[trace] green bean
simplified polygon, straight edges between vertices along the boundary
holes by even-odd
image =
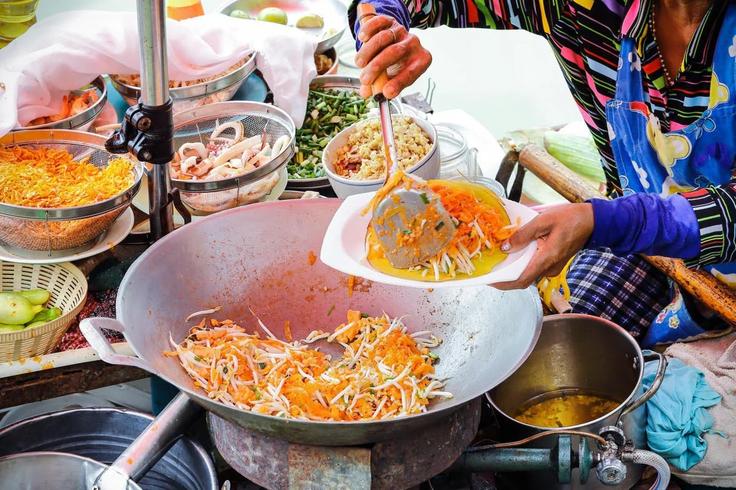
[[[303,126],[296,132],[297,153],[288,166],[289,178],[298,179],[323,177],[325,173],[321,163],[322,151],[333,137],[344,128],[366,117],[368,113],[374,104],[363,99],[356,93],[349,90],[340,90],[325,89],[310,91],[307,103],[306,117]]]

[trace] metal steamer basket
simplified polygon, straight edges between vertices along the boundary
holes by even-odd
[[[184,87],[170,88],[169,93],[173,101],[174,112],[178,112],[209,104],[228,101],[233,97],[247,77],[256,70],[256,54],[251,54],[241,65],[232,71],[217,78],[200,83]],[[120,93],[129,106],[137,103],[141,95],[141,87],[123,83],[116,75],[111,75],[110,78],[114,88]]]
[[[99,237],[103,234],[131,203],[139,188],[144,169],[141,163],[135,163],[133,168],[134,176],[132,184],[126,189],[114,197],[84,206],[61,208],[43,208],[29,207],[0,203],[0,241],[10,249],[45,251],[51,252],[62,250],[86,249]],[[42,129],[12,132],[0,139],[0,145],[13,146],[43,147],[68,151],[76,159],[88,158],[89,162],[99,167],[104,167],[115,156],[105,150],[105,137],[85,132],[69,130]]]
[[[174,114],[174,149],[186,143],[201,142],[206,144],[210,135],[218,124],[236,121],[243,123],[245,138],[263,134],[272,147],[277,139],[285,135],[289,136],[291,142],[268,163],[254,170],[238,176],[219,180],[193,180],[171,179],[172,185],[180,191],[182,201],[194,215],[204,215],[255,202],[278,199],[286,187],[287,173],[286,164],[294,155],[295,124],[286,112],[269,104],[253,102],[234,101],[213,104]]]
[[[52,129],[77,129],[83,131],[88,130],[95,120],[101,113],[107,101],[107,89],[103,76],[99,76],[90,83],[98,92],[99,97],[97,101],[83,111],[79,113],[63,119],[53,122],[19,128],[19,130]]]

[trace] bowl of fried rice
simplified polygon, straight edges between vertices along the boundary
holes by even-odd
[[[345,198],[351,195],[375,191],[383,185],[386,173],[386,164],[379,118],[374,117],[363,120],[341,131],[328,143],[323,152],[322,159],[327,176],[338,198]],[[399,167],[406,172],[427,180],[439,177],[440,163],[436,130],[432,124],[425,120],[407,115],[393,115],[392,120]]]

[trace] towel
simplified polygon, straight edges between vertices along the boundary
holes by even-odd
[[[650,449],[666,459],[669,464],[680,470],[687,471],[703,459],[707,449],[707,443],[702,436],[713,428],[714,419],[706,409],[717,404],[722,397],[707,384],[703,372],[687,365],[677,358],[669,361],[662,385],[647,403],[647,416],[646,429],[647,441]],[[649,362],[645,367],[642,383],[644,391],[653,384],[658,364],[657,362]]]
[[[78,10],[54,15],[33,26],[22,36],[0,51],[0,92],[0,135],[37,117],[57,114],[64,95],[89,83],[101,73],[118,74],[139,73],[140,67],[136,13],[107,12]],[[236,19],[220,14],[213,14],[180,21],[167,20],[169,79],[192,80],[215,75],[222,72],[251,53],[256,53],[256,64],[274,95],[274,103],[290,114],[299,128],[305,115],[309,83],[316,75],[314,56],[316,39],[295,29],[273,23]]]
[[[721,397],[720,402],[708,410],[714,421],[713,426],[716,432],[705,433],[704,438],[708,446],[708,450],[703,460],[686,473],[674,472],[680,479],[692,484],[732,488],[736,488],[736,332],[726,336],[687,343],[676,343],[669,347],[665,353],[670,357],[679,360],[703,372],[707,382]]]

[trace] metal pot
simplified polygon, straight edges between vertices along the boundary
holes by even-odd
[[[0,458],[0,480],[3,490],[18,490],[56,488],[87,488],[105,490],[141,490],[137,483],[180,436],[183,431],[200,411],[199,407],[193,403],[184,394],[179,394],[116,459],[110,466],[89,458],[64,452],[35,451],[13,454]],[[187,484],[184,488],[194,488]]]
[[[39,452],[62,452],[96,461],[108,465],[113,463],[116,459],[155,419],[150,415],[117,408],[80,408],[39,415],[19,421],[0,430],[0,458],[16,453]],[[216,490],[218,486],[216,471],[208,452],[196,442],[186,437],[180,437],[161,459],[138,481],[143,489],[172,490],[184,488],[192,490]]]
[[[498,413],[504,440],[517,440],[544,431],[575,430],[597,434],[601,428],[621,424],[627,438],[638,448],[646,447],[645,423],[646,413],[643,404],[656,392],[664,375],[667,360],[659,354],[653,354],[660,359],[657,378],[649,390],[642,394],[641,386],[644,362],[650,357],[644,355],[636,342],[624,329],[609,321],[588,315],[566,314],[545,317],[540,337],[532,353],[517,371],[488,394],[489,400]],[[514,418],[521,406],[528,406],[529,402],[551,396],[574,393],[596,395],[620,402],[615,409],[592,421],[574,426],[562,428],[548,428],[523,423]],[[558,485],[553,474],[537,473],[529,475],[531,488],[604,488],[594,476],[585,484],[579,483],[579,475],[574,471],[571,485]],[[624,484],[629,487],[638,481],[642,470],[640,466],[629,466]],[[554,447],[557,437],[546,437],[533,444],[537,447]],[[579,444],[579,438],[573,438],[573,448]]]

